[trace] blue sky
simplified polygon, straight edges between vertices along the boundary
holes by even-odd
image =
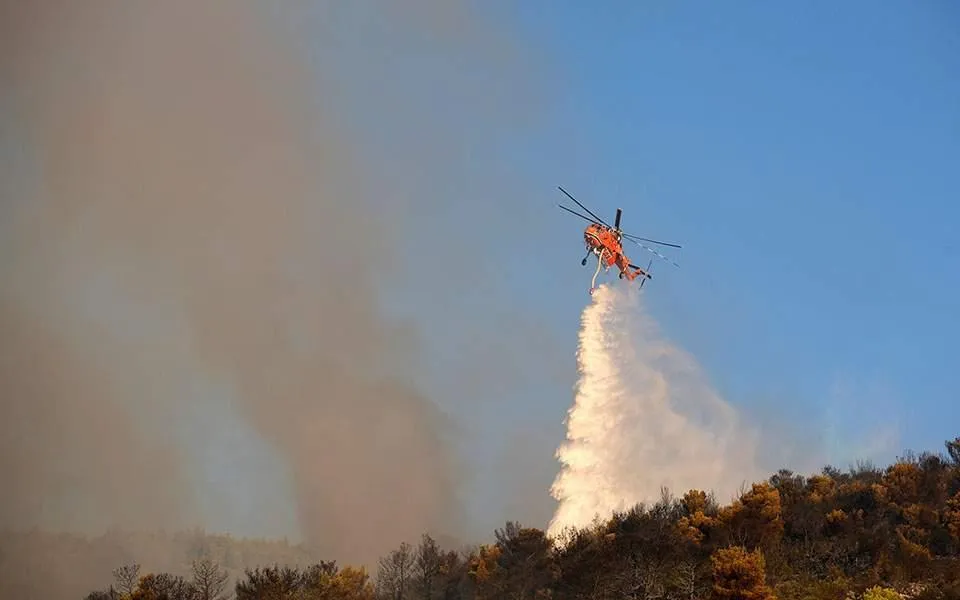
[[[757,421],[800,432],[844,466],[859,456],[885,462],[905,448],[940,450],[944,439],[960,435],[959,364],[953,342],[958,337],[959,209],[954,203],[960,183],[960,11],[948,2],[908,3],[664,3],[613,1],[600,4],[535,1],[479,4],[504,43],[483,48],[486,60],[464,58],[483,44],[462,31],[464,54],[444,48],[443,32],[411,36],[386,18],[356,6],[338,8],[334,25],[315,20],[318,66],[336,73],[323,92],[340,106],[383,166],[373,177],[390,184],[390,202],[405,206],[411,197],[432,197],[432,209],[399,216],[419,225],[456,226],[464,273],[432,270],[415,235],[408,244],[417,279],[390,293],[384,304],[419,321],[436,397],[443,397],[463,372],[454,365],[464,348],[481,342],[464,323],[478,321],[489,336],[510,334],[503,312],[549,336],[538,348],[501,349],[507,357],[476,378],[506,380],[446,403],[474,437],[463,437],[477,473],[476,504],[496,503],[497,485],[487,486],[509,452],[534,447],[541,468],[556,469],[552,457],[572,395],[576,332],[592,270],[581,268],[583,222],[557,208],[561,184],[604,218],[623,208],[623,228],[633,234],[683,243],[679,270],[659,261],[645,301],[667,336],[696,357],[723,396]],[[635,262],[646,264],[645,251],[633,246]]]
[[[559,122],[579,144],[575,169],[548,173],[566,148],[543,149],[544,188],[556,180],[603,216],[624,207],[623,228],[632,233],[684,242],[679,271],[661,262],[647,301],[668,335],[697,356],[727,398],[740,405],[779,403],[793,416],[836,414],[840,435],[877,420],[876,410],[889,410],[902,419],[901,446],[938,450],[944,438],[959,434],[958,360],[954,345],[960,331],[957,314],[960,241],[956,200],[960,179],[960,11],[947,3],[653,3],[611,2],[601,10],[576,3],[527,2],[517,15],[531,44],[549,58],[564,86],[556,91]],[[549,247],[575,265],[577,222],[567,222],[571,248]]]

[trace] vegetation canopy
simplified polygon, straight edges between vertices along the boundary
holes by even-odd
[[[228,571],[216,561],[229,560],[231,548],[220,548],[216,558],[194,559],[188,577],[141,572],[137,563],[119,567],[109,588],[90,593],[85,600],[347,600],[491,600],[495,599],[772,600],[904,600],[948,600],[960,598],[960,440],[946,442],[946,453],[907,454],[883,470],[862,464],[844,473],[830,466],[808,478],[785,470],[753,485],[726,507],[702,490],[690,490],[677,499],[666,492],[653,506],[640,505],[580,529],[568,529],[559,540],[550,540],[542,530],[511,522],[495,532],[493,541],[468,550],[445,550],[426,533],[415,545],[405,542],[380,560],[375,573],[326,561],[304,566],[263,566],[242,571],[228,587]]]

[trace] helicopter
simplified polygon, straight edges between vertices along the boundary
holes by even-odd
[[[614,225],[610,226],[577,200],[559,185],[559,190],[590,215],[589,217],[558,203],[559,207],[590,222],[583,234],[587,253],[581,261],[581,266],[586,266],[588,259],[592,253],[598,257],[597,268],[593,276],[589,293],[592,295],[596,289],[596,279],[602,267],[606,270],[615,265],[619,270],[618,278],[632,281],[641,276],[640,289],[646,281],[653,278],[650,272],[652,258],[645,269],[632,264],[622,248],[622,240],[627,239],[679,268],[678,264],[640,242],[647,242],[681,249],[680,245],[640,237],[624,233],[620,228],[622,209],[617,207]]]

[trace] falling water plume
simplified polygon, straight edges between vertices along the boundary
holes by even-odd
[[[663,488],[680,493],[692,488],[715,493],[720,501],[732,496],[741,485],[759,473],[755,459],[756,436],[742,424],[735,409],[713,390],[693,358],[661,337],[654,321],[641,309],[640,292],[602,285],[582,313],[578,353],[579,380],[576,387],[575,402],[568,414],[566,442],[556,452],[562,467],[550,491],[559,504],[547,533],[555,537],[568,528],[579,528],[639,504],[658,500]]]

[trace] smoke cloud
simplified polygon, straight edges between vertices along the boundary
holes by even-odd
[[[660,499],[662,487],[679,494],[693,488],[715,493],[721,503],[733,498],[742,483],[756,481],[762,473],[756,462],[757,437],[739,418],[734,408],[715,393],[691,357],[662,338],[650,316],[642,312],[639,291],[601,285],[593,295],[592,303],[583,310],[578,353],[579,375],[574,406],[569,410],[566,441],[556,452],[562,467],[550,491],[559,503],[547,533],[557,537],[565,528],[588,526],[596,517],[606,518],[614,511],[624,511],[641,502],[652,503]]]
[[[233,515],[226,529],[261,528],[255,533],[300,534],[314,547],[341,562],[365,562],[423,531],[449,528],[457,515],[457,481],[442,414],[405,373],[419,345],[407,328],[380,315],[377,278],[391,267],[388,223],[376,215],[351,142],[315,92],[305,62],[284,45],[284,34],[249,3],[2,2],[0,79],[4,167],[0,213],[0,340],[0,473],[6,490],[0,503],[0,527],[38,526],[91,533],[109,527],[152,529],[208,524],[219,514]],[[262,454],[279,457],[268,470],[226,453],[231,422],[238,418],[269,445]],[[212,506],[197,496],[200,490],[221,490],[225,504]]]
[[[286,536],[307,541],[318,556],[363,564],[425,531],[487,535],[501,515],[485,514],[483,524],[463,519],[467,479],[452,439],[473,441],[472,467],[491,473],[482,506],[503,505],[503,517],[542,521],[550,501],[540,482],[547,453],[534,454],[529,397],[568,376],[567,347],[541,319],[544,290],[552,294],[556,272],[541,259],[552,183],[527,181],[533,135],[552,110],[544,65],[508,31],[458,2],[303,3],[269,7],[252,1],[139,3],[0,0],[0,482],[0,527],[96,533],[109,529],[174,530],[198,525],[239,535]],[[712,487],[723,496],[754,475],[754,439],[733,410],[709,388],[692,359],[659,338],[652,322],[621,292],[602,288],[584,315],[581,354],[583,374],[553,494],[561,502],[553,525],[574,524],[658,495],[660,488]],[[0,557],[5,573],[26,573],[37,584],[47,552],[26,545]],[[119,549],[98,560],[96,577],[106,577],[118,557],[149,562],[139,551]],[[548,144],[577,152],[565,122]],[[71,598],[90,590],[71,587],[66,564],[57,573]]]

